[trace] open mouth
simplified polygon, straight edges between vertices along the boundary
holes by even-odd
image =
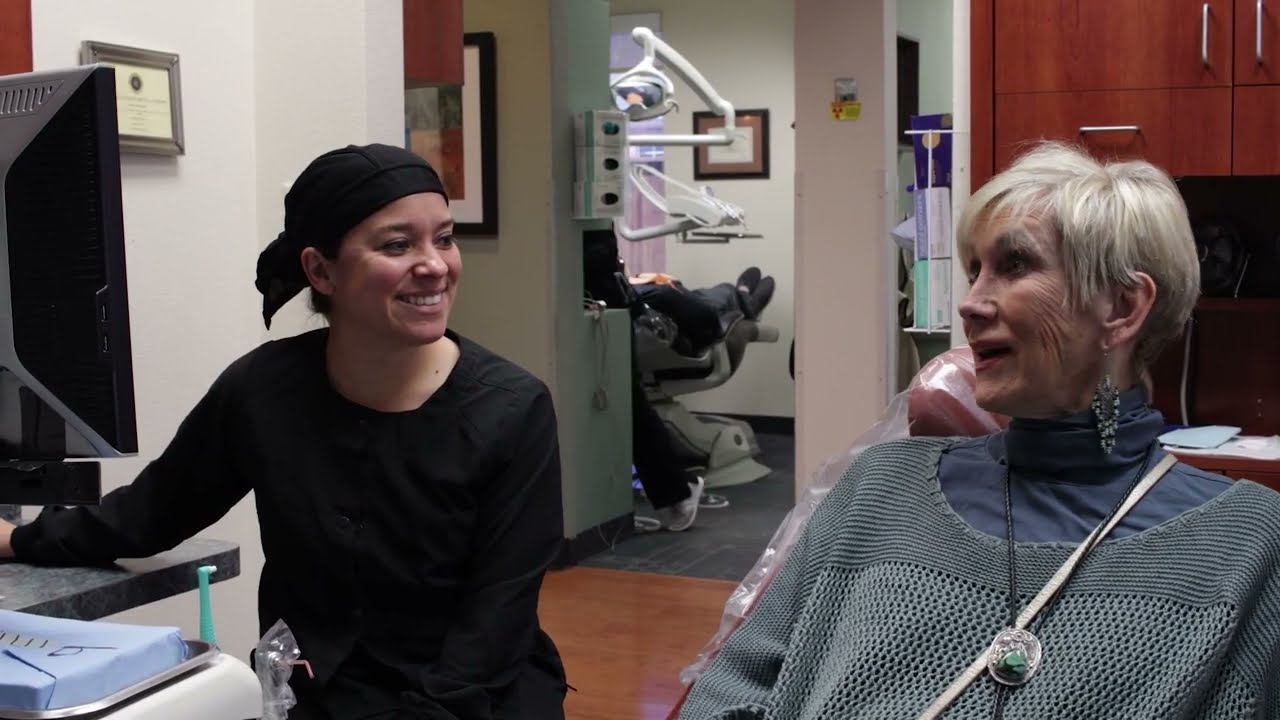
[[[404,303],[416,306],[432,306],[437,305],[443,300],[443,293],[425,295],[405,295],[397,296],[397,300]]]
[[[974,351],[975,358],[979,361],[993,360],[1004,356],[1011,353],[1011,349],[1003,346],[989,346]]]

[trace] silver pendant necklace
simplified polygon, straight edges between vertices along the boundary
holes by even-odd
[[[1029,681],[1039,668],[1042,656],[1042,646],[1038,638],[1029,630],[1016,628],[1016,621],[1019,609],[1014,528],[1011,494],[1011,466],[1006,466],[1004,489],[1009,585],[1007,625],[997,635],[989,648],[987,668],[990,675],[1001,684],[1014,687],[1022,685]]]
[[[938,720],[948,707],[960,697],[971,684],[984,674],[997,675],[991,670],[993,655],[995,668],[1002,676],[1018,681],[1014,686],[997,680],[994,718],[1002,718],[1005,701],[1018,685],[1026,684],[1042,663],[1042,650],[1039,641],[1028,628],[1035,622],[1043,622],[1042,612],[1049,608],[1085,558],[1114,528],[1120,521],[1177,462],[1176,456],[1166,455],[1147,473],[1156,445],[1152,443],[1148,448],[1142,467],[1126,494],[1102,523],[1081,542],[1039,592],[1017,616],[1013,617],[1017,607],[1016,559],[1009,470],[1006,468],[1006,516],[1009,548],[1010,586],[1009,603],[1011,620],[991,645],[983,649],[969,666],[922,711],[916,720]]]
[[[999,720],[1002,716],[1004,704],[1010,691],[1029,682],[1041,667],[1043,656],[1043,647],[1040,640],[1030,629],[1017,627],[1019,609],[1016,567],[1016,549],[1011,492],[1012,465],[1007,465],[1005,476],[1005,509],[1009,580],[1008,611],[1007,625],[994,638],[987,653],[987,671],[1002,687],[998,687],[994,719]],[[1154,443],[1146,451],[1142,465],[1117,503],[1100,523],[1099,528],[1107,527],[1146,474],[1153,454]]]

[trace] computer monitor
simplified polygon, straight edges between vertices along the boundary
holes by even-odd
[[[0,503],[13,503],[23,479],[27,490],[34,484],[82,475],[98,465],[74,460],[129,456],[138,451],[126,277],[115,74],[110,66],[90,65],[67,69],[0,76],[0,432]]]

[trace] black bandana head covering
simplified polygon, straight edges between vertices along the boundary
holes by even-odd
[[[382,207],[405,196],[425,192],[438,193],[448,199],[442,183],[435,170],[422,158],[406,149],[388,145],[375,144],[364,146],[352,146],[328,152],[313,160],[292,185],[285,198],[284,229],[259,256],[255,286],[263,295],[263,318],[268,329],[272,316],[295,295],[309,286],[300,258],[305,247],[315,247],[328,257],[334,257],[345,234]]]

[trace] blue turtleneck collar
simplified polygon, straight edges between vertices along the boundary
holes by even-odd
[[[1140,385],[1121,394],[1116,444],[1111,454],[1103,454],[1092,410],[1087,410],[1061,419],[1049,420],[1012,419],[1006,432],[992,435],[989,450],[992,456],[1011,463],[1016,470],[1053,474],[1108,468],[1121,470],[1135,466],[1142,461],[1148,449],[1156,440],[1165,425],[1162,415],[1148,405],[1146,391]],[[1100,480],[1111,477],[1109,473],[1091,474],[1078,476],[1083,482],[1094,476]]]
[[[1019,542],[1079,542],[1111,512],[1137,474],[1150,447],[1153,463],[1164,455],[1156,443],[1164,423],[1161,414],[1148,405],[1145,390],[1137,388],[1121,394],[1116,445],[1111,454],[1104,454],[1090,410],[1059,420],[1013,420],[1007,430],[985,437],[957,442],[942,455],[937,476],[945,499],[958,515],[978,531],[999,538],[1006,537],[1006,470],[1011,470],[1010,492],[1016,536]],[[1111,537],[1121,537],[1148,529],[1209,500],[1230,486],[1232,481],[1177,464],[1112,531]]]

